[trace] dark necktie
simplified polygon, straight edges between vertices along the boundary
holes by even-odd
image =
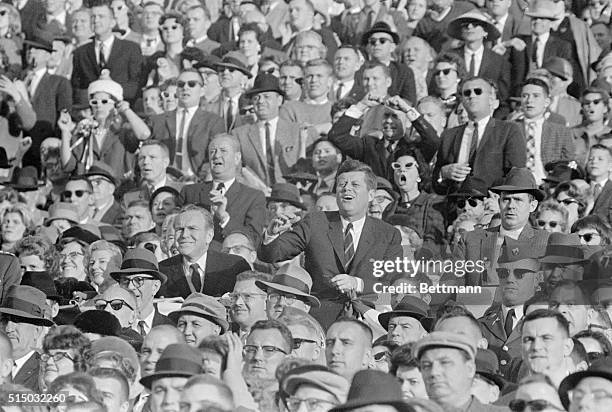
[[[104,44],[102,43],[100,43],[99,52],[99,63],[100,69],[104,69],[106,66],[106,62],[104,50]]]
[[[601,184],[597,183],[596,183],[593,189],[593,194],[594,200],[596,200],[601,192],[602,190]]]
[[[476,64],[475,59],[475,53],[471,53],[470,58],[469,68],[469,72],[471,76],[476,76],[476,72],[475,65]]]
[[[337,89],[336,96],[336,101],[338,101],[342,99],[344,84],[341,82],[340,82]]]
[[[267,169],[269,184],[272,185],[276,183],[275,175],[274,158],[274,152],[271,141],[271,126],[269,122],[265,122],[265,129],[266,151]]]
[[[541,45],[541,41],[539,37],[537,37],[534,44],[532,60],[536,68],[539,68],[540,66],[538,61],[538,57],[540,50]]]
[[[191,281],[195,291],[196,292],[200,293],[202,289],[202,282],[199,271],[199,265],[197,263],[190,265],[191,275]]]
[[[344,238],[344,246],[345,264],[345,268],[347,272],[354,256],[354,249],[353,238],[351,232],[353,226],[350,222],[345,229]]]
[[[229,131],[232,129],[234,121],[234,115],[233,100],[229,98],[226,116],[226,121],[227,131]]]
[[[139,334],[144,337],[146,336],[146,323],[144,320],[140,320],[138,323]]]
[[[472,160],[475,155],[478,145],[478,123],[474,121],[474,130],[472,136],[470,148],[469,160],[469,164],[473,164]]]
[[[504,329],[506,334],[506,337],[509,337],[513,329],[513,321],[514,313],[515,313],[514,309],[510,309],[507,314],[506,317],[504,325]]]
[[[394,151],[393,146],[393,144],[389,142],[386,147],[386,157],[388,158],[392,157],[393,151]]]
[[[220,192],[224,192],[223,191],[225,188],[224,183],[222,182],[220,182],[217,187],[216,190]]]

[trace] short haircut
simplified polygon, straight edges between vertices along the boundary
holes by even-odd
[[[121,402],[129,401],[129,395],[130,389],[128,380],[126,376],[119,369],[103,367],[97,367],[89,370],[88,373],[94,378],[108,379],[112,379],[119,382],[121,389],[120,398]]]
[[[462,306],[455,306],[444,314],[437,320],[433,330],[437,330],[437,327],[444,321],[460,317],[467,318],[469,322],[479,333],[482,338],[482,330],[480,324],[473,314],[466,308]]]
[[[235,136],[231,134],[227,133],[221,133],[216,135],[210,140],[209,144],[209,148],[210,148],[210,144],[217,139],[224,138],[224,139],[228,139],[231,143],[234,149],[237,153],[241,153],[241,145],[239,139]]]
[[[185,12],[186,16],[189,11],[192,11],[198,9],[203,9],[205,18],[209,21],[212,19],[211,14],[209,9],[206,5],[201,2],[199,4],[189,7]]]
[[[548,309],[539,309],[530,313],[524,317],[522,325],[521,334],[527,322],[534,321],[540,319],[555,319],[559,327],[564,333],[569,338],[569,323],[565,317],[560,313],[556,311]]]
[[[363,172],[365,176],[365,180],[366,184],[368,190],[376,190],[377,185],[377,181],[376,176],[372,170],[371,167],[357,160],[349,159],[343,162],[338,168],[336,176],[336,180],[338,180],[341,174],[345,173],[354,172]]]
[[[298,325],[305,327],[311,336],[316,337],[318,345],[323,347],[325,343],[325,331],[319,322],[311,315],[305,311],[288,306],[286,306],[277,320],[287,326]]]
[[[602,348],[602,352],[604,356],[609,356],[612,352],[612,343],[608,339],[602,332],[590,330],[586,329],[588,330],[583,330],[575,334],[574,338],[578,339],[585,338],[591,338],[595,340],[599,343]]]
[[[441,114],[445,114],[445,105],[443,101],[438,97],[428,95],[420,99],[417,103],[417,107],[423,104],[431,103],[432,104],[439,109],[439,110]]]
[[[608,152],[609,155],[612,156],[612,148],[609,147],[600,143],[596,143],[590,147],[589,152],[593,151],[594,150],[603,150],[607,152]]]
[[[239,273],[236,277],[236,282],[243,281],[252,280],[268,282],[272,280],[273,276],[270,274],[254,270],[249,270]]]
[[[569,279],[562,279],[556,283],[554,288],[550,291],[552,296],[553,291],[562,287],[565,288],[571,288],[580,291],[584,299],[584,305],[590,306],[592,305],[589,293],[577,282],[573,280]]]
[[[526,313],[527,310],[530,306],[544,303],[547,307],[549,304],[549,295],[541,292],[536,292],[533,296],[526,300],[524,304],[523,305],[523,313]]]
[[[168,324],[158,325],[153,327],[149,332],[147,336],[154,332],[161,332],[166,336],[170,335],[174,335],[177,343],[185,343],[184,335],[176,326]]]
[[[139,199],[129,202],[127,209],[133,208],[136,207],[140,207],[149,210],[149,202],[143,199]]]
[[[541,373],[536,373],[525,376],[518,382],[519,386],[535,383],[542,383],[547,385],[553,388],[557,391],[557,386],[553,382],[550,377]]]
[[[305,65],[305,69],[307,69],[311,67],[325,67],[328,74],[330,77],[333,73],[333,68],[325,59],[321,58],[319,59],[313,59],[308,61]]]
[[[206,225],[210,230],[214,230],[214,220],[212,214],[208,210],[203,207],[191,204],[190,204],[183,207],[178,214],[183,214],[187,212],[195,212],[200,213]]]
[[[183,51],[180,54],[180,58],[183,60],[201,62],[206,58],[206,55],[203,50],[200,49],[196,47],[191,47],[187,46],[189,47],[184,47]]]
[[[286,60],[280,64],[279,68],[279,72],[282,68],[287,67],[295,67],[299,69],[302,73],[302,77],[303,75],[303,69],[300,63],[295,60],[289,59]]]
[[[255,33],[256,40],[260,43],[262,42],[264,33],[263,33],[259,27],[258,23],[252,23],[254,22],[250,23],[242,24],[238,33],[238,38],[240,38],[243,34],[247,32],[251,32]]]
[[[533,77],[532,77],[525,80],[521,88],[521,91],[525,86],[530,85],[537,86],[543,89],[544,92],[547,97],[550,95],[550,88],[548,84],[543,80],[539,78]]]
[[[204,338],[203,338],[198,347],[199,351],[207,351],[211,352],[216,353],[220,356],[222,360],[221,365],[221,371],[225,370],[227,366],[227,356],[229,351],[229,347],[225,336],[215,335],[210,335]]]
[[[184,68],[186,69],[182,69],[179,75],[179,77],[184,73],[193,73],[197,75],[201,82],[203,82],[203,78],[201,72],[198,70],[194,68]]]
[[[362,331],[366,338],[366,341],[369,347],[371,347],[373,339],[373,334],[371,328],[367,324],[356,319],[344,316],[335,320],[330,326],[340,323],[348,323],[356,326]],[[328,330],[329,332],[329,327]]]
[[[73,372],[68,374],[58,376],[50,385],[47,393],[54,394],[58,394],[70,386],[80,392],[88,398],[88,400],[92,401],[102,402],[102,398],[98,390],[92,377],[88,374],[84,372]]]
[[[251,328],[249,335],[253,333],[256,330],[269,330],[274,329],[278,331],[281,335],[282,339],[285,344],[285,349],[287,354],[291,353],[293,346],[293,339],[290,330],[282,323],[276,320],[260,320],[255,322]]]
[[[141,143],[141,148],[147,146],[156,146],[160,148],[164,157],[167,159],[171,158],[170,157],[169,150],[166,144],[158,140],[153,139],[149,139],[144,141]]]
[[[160,17],[159,24],[160,26],[163,25],[166,20],[169,20],[174,19],[176,23],[182,26],[183,27],[185,27],[185,20],[182,14],[179,13],[174,11],[170,11],[165,13]]]
[[[363,73],[367,70],[371,70],[376,68],[380,68],[383,72],[385,76],[386,77],[390,79],[391,78],[391,74],[390,69],[386,65],[382,63],[377,61],[369,60],[364,63],[363,68]]]
[[[412,344],[405,344],[398,347],[392,352],[391,357],[390,364],[389,373],[395,376],[399,367],[414,368],[418,368],[418,363],[416,359],[412,356]]]
[[[215,377],[208,375],[203,375],[201,374],[193,376],[186,381],[183,387],[183,390],[199,385],[207,385],[214,386],[218,390],[219,394],[222,398],[224,404],[229,405],[233,408],[234,402],[233,395],[232,391],[228,385],[219,379]]]

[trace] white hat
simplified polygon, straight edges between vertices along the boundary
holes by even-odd
[[[102,71],[99,79],[91,83],[88,88],[88,95],[90,96],[96,93],[101,92],[107,93],[112,96],[115,100],[119,101],[123,101],[123,89],[121,85],[110,78],[110,72],[106,69],[102,70]]]

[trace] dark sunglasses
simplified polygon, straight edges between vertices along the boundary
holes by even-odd
[[[368,40],[368,44],[374,46],[378,44],[378,43],[383,44],[385,44],[390,42],[393,40],[386,38],[371,38]]]
[[[537,223],[538,227],[544,227],[548,224],[550,227],[554,229],[555,228],[559,225],[559,223],[555,221],[551,221],[549,222],[541,220],[538,220]]]
[[[91,193],[91,192],[84,190],[79,190],[73,191],[67,190],[62,193],[62,197],[66,199],[67,198],[72,198],[73,194],[77,197],[80,198],[82,198],[87,192],[87,194]]]
[[[461,209],[465,208],[467,202],[471,207],[476,207],[478,204],[477,199],[472,198],[468,198],[466,199],[458,199],[457,202],[457,206],[460,210]]]
[[[293,349],[295,350],[300,348],[303,343],[316,343],[316,341],[315,340],[300,338],[293,338]]]
[[[270,67],[270,68],[261,72],[262,73],[264,73],[272,75],[276,72],[277,69],[274,67]]]
[[[599,236],[599,234],[597,233],[587,233],[582,235],[578,234],[578,236],[580,239],[584,239],[585,242],[590,242],[595,236]]]
[[[178,81],[177,83],[177,87],[180,88],[184,88],[186,84],[189,88],[195,88],[196,86],[197,85],[202,86],[202,83],[199,82],[195,80],[191,80],[187,81]]]
[[[469,89],[463,90],[462,95],[467,98],[468,98],[472,96],[472,92],[475,96],[479,96],[483,94],[483,89],[481,88],[475,88],[473,89]]]
[[[176,30],[179,26],[178,24],[174,24],[170,26],[163,26],[159,28],[164,31]]]
[[[176,98],[178,97],[177,93],[172,93],[165,91],[161,93],[163,98],[168,98],[173,97],[171,98]]]
[[[523,279],[524,276],[529,273],[533,273],[534,272],[528,270],[522,269],[514,269],[513,273],[516,279],[519,280]],[[497,273],[500,279],[507,279],[510,275],[511,271],[505,268],[497,268]]]
[[[105,105],[113,101],[109,99],[93,99],[89,101],[90,106],[97,106],[98,104]]]
[[[516,412],[524,412],[528,407],[532,411],[536,412],[545,410],[550,408],[559,411],[564,411],[546,400],[534,400],[528,401],[521,399],[515,399],[509,403],[509,407],[511,411]]]
[[[603,99],[599,98],[601,99],[585,100],[584,99],[581,103],[582,106],[587,106],[591,104],[593,104],[597,105],[601,103]]]
[[[105,310],[108,305],[110,305],[113,310],[117,311],[121,309],[124,305],[128,307],[129,309],[134,310],[128,303],[121,299],[114,299],[110,301],[104,300],[105,299],[100,299],[95,301],[95,306],[97,310]]]
[[[434,71],[433,75],[436,76],[440,76],[438,75],[442,74],[446,76],[450,74],[452,70],[456,72],[456,70],[452,68],[445,68],[447,69],[443,69]]]
[[[386,351],[382,351],[384,352],[381,352],[374,354],[374,358],[376,361],[380,361],[384,359],[386,357],[390,356],[390,353]]]

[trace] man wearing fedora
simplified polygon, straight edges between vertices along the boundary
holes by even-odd
[[[40,356],[39,352],[42,347],[42,338],[46,332],[45,328],[54,324],[51,318],[51,310],[46,302],[46,296],[42,291],[30,286],[17,285],[9,288],[8,293],[0,308],[0,312],[4,326],[4,330],[11,342],[13,349],[13,355],[14,363],[11,374],[13,383],[24,385],[35,392],[40,392],[39,382],[40,362]]]
[[[451,0],[437,0],[430,5],[431,9],[431,13],[426,13],[424,17],[419,21],[413,34],[423,39],[433,47],[438,54],[443,49],[445,50],[450,48],[453,40],[447,29],[451,21],[471,10],[475,9],[474,4],[470,2]]]
[[[219,116],[200,107],[200,100],[203,94],[203,80],[201,74],[196,69],[187,69],[182,71],[177,80],[178,90],[178,106],[176,110],[150,117],[151,127],[151,138],[163,142],[168,149],[170,156],[170,164],[184,174],[190,176],[194,175],[199,176],[202,172],[204,164],[208,161],[208,155],[207,148],[211,138],[225,130],[223,122]]]
[[[286,183],[278,183],[274,185],[273,184],[271,194],[266,199],[267,208],[268,214],[267,218],[271,219],[282,216],[289,216],[295,224],[303,217],[307,209],[300,196],[299,190],[294,184]]]
[[[186,344],[177,343],[168,345],[164,350],[156,364],[154,372],[140,379],[140,383],[151,393],[149,400],[149,405],[152,412],[178,411],[180,403],[182,399],[181,393],[184,385],[190,377],[204,373],[202,366],[202,355],[197,349],[193,348]]]
[[[413,356],[418,361],[429,398],[435,402],[445,410],[458,410],[468,412],[495,412],[510,411],[507,407],[488,405],[481,403],[478,398],[472,395],[472,389],[473,381],[476,375],[476,348],[467,336],[450,332],[442,332],[436,331],[418,341],[413,347]]]
[[[279,118],[279,111],[285,96],[279,87],[278,79],[274,76],[269,74],[261,74],[256,77],[253,87],[246,96],[252,98],[257,119],[256,123],[235,128],[232,132],[240,141],[243,164],[250,169],[269,187],[276,183],[284,182],[283,176],[288,175],[300,157],[304,157],[300,145],[305,145],[306,150],[314,142],[316,133],[313,128],[309,128],[305,142],[297,142],[302,132],[299,124]]]
[[[21,271],[19,259],[13,254],[5,252],[0,252],[0,305],[6,299],[10,286],[19,284],[21,279]]]
[[[387,340],[391,344],[399,346],[406,344],[415,342],[427,335],[427,331],[424,326],[424,322],[428,319],[428,304],[418,297],[407,295],[389,312],[382,313],[378,315],[378,320],[382,327],[388,331]]]
[[[320,307],[320,303],[318,299],[310,294],[312,285],[312,279],[306,271],[297,265],[285,264],[277,270],[273,279],[269,282],[263,281],[255,281],[256,286],[263,290],[267,291],[266,311],[269,319],[276,319],[281,316],[285,307],[293,307],[309,313],[311,307]]]
[[[564,408],[570,412],[579,412],[577,411],[592,412],[606,410],[612,406],[612,369],[612,358],[606,357],[594,361],[586,371],[581,371],[573,373],[566,377],[561,383],[558,390],[559,397]]]
[[[60,324],[56,318],[60,312],[60,302],[62,301],[62,297],[58,293],[51,275],[48,271],[27,271],[23,274],[20,285],[31,286],[42,291],[46,297],[46,302],[50,310],[50,318],[53,319],[56,324]]]
[[[13,358],[13,354],[12,345],[10,340],[6,334],[2,331],[0,331],[0,386],[6,383],[11,383],[11,376],[12,368],[14,363]]]
[[[280,383],[280,391],[281,398],[286,406],[291,411],[299,411],[302,404],[307,403],[311,399],[316,399],[321,406],[327,406],[326,411],[329,407],[345,403],[349,389],[349,383],[344,377],[340,376],[328,369],[320,366],[305,365],[293,368],[288,372]]]
[[[159,325],[167,324],[176,325],[169,318],[161,314],[153,302],[154,297],[162,286],[167,280],[167,276],[159,271],[157,259],[153,253],[146,249],[138,248],[128,250],[124,258],[119,271],[111,272],[110,275],[120,286],[133,292],[136,298],[136,303],[137,319],[132,328],[144,337],[150,332],[152,328]]]
[[[228,234],[237,231],[243,231],[256,245],[260,245],[265,219],[265,201],[262,193],[236,180],[239,169],[242,163],[242,157],[240,143],[235,136],[228,134],[219,134],[212,139],[208,148],[211,169],[212,181],[183,186],[180,196],[184,204],[200,204],[208,208],[213,212],[215,233],[213,240],[213,247],[219,248]]]
[[[92,185],[94,205],[94,211],[92,221],[101,224],[105,224],[117,227],[121,227],[122,210],[121,206],[114,196],[117,183],[113,169],[107,164],[96,160],[84,175]]]
[[[169,317],[177,326],[183,335],[187,344],[195,348],[197,348],[202,340],[207,337],[213,335],[221,335],[228,331],[229,326],[226,309],[217,299],[200,293],[193,293],[187,297],[181,306],[180,310],[169,313]]]
[[[215,64],[215,69],[218,74],[221,88],[221,92],[217,100],[203,105],[204,110],[211,112],[222,118],[223,122],[223,131],[229,132],[238,127],[250,123],[249,116],[243,114],[242,110],[249,105],[248,98],[244,93],[248,79],[253,76],[248,67],[246,57],[241,51],[229,51],[219,62]]]
[[[232,291],[238,274],[251,268],[242,257],[214,251],[208,248],[214,236],[214,218],[208,210],[198,206],[188,205],[175,218],[174,225],[179,254],[160,262],[160,270],[168,276],[168,282],[162,286],[158,293],[158,297],[175,297],[180,296],[185,298],[194,292],[203,293],[210,296],[220,296],[227,292]]]

